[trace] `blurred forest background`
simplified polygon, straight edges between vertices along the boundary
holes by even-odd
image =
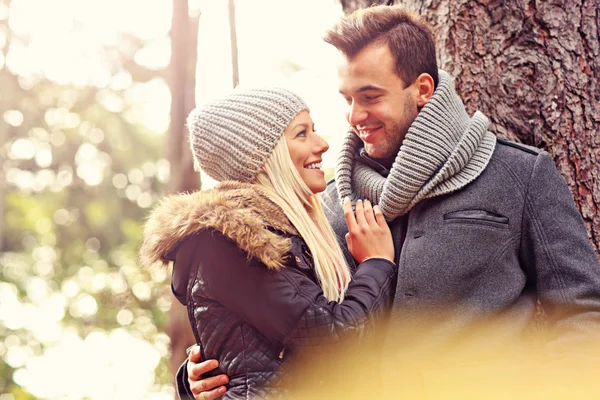
[[[320,17],[285,22],[297,9],[313,10],[321,0],[310,0],[302,6],[287,0],[238,1],[239,52],[236,38],[234,1],[176,0],[0,0],[0,400],[58,399],[174,399],[170,344],[175,345],[173,366],[178,365],[192,339],[185,315],[171,309],[170,278],[166,272],[141,270],[136,261],[144,218],[158,198],[167,193],[200,188],[200,177],[193,171],[183,120],[196,103],[231,89],[234,77],[246,85],[299,80],[296,86],[306,87],[305,80],[323,80],[311,71],[328,60],[310,47],[321,45],[321,33],[341,12],[340,4],[331,0],[321,8]],[[332,86],[329,97],[314,93],[312,105],[338,96]],[[289,27],[289,36],[273,35],[272,30],[282,31]],[[232,58],[239,53],[239,68],[234,68]],[[301,27],[311,22],[312,30]],[[343,124],[343,112],[336,113]]]
[[[188,112],[199,102],[215,97],[238,82],[245,84],[284,82],[306,97],[318,127],[332,143],[326,159],[329,177],[343,128],[343,100],[338,98],[332,58],[320,43],[320,34],[344,12],[369,5],[373,1],[287,0],[224,0],[214,1],[192,0],[0,0],[0,400],[56,399],[172,399],[173,370],[185,356],[184,349],[193,341],[185,314],[172,297],[167,272],[140,270],[136,260],[144,217],[158,198],[166,193],[194,190],[212,184],[193,171],[183,124]],[[471,111],[478,108],[490,117],[496,134],[547,149],[571,188],[597,252],[600,248],[600,83],[599,7],[597,1],[557,0],[551,2],[457,1],[430,0],[426,1],[377,1],[385,4],[402,3],[424,15],[435,27],[441,66],[457,78],[457,88]]]
[[[148,31],[143,24],[136,24],[131,10],[143,10],[146,2],[123,2],[123,16],[111,15],[111,2],[25,1],[0,1],[0,8],[0,234],[0,391],[2,400],[45,398],[140,398],[140,393],[166,394],[161,398],[172,398],[171,374],[164,360],[169,355],[169,339],[165,331],[166,312],[171,302],[167,274],[150,274],[137,266],[136,254],[140,241],[142,221],[149,208],[163,191],[169,177],[169,164],[164,158],[164,133],[168,126],[169,88],[166,80],[167,56],[158,64],[143,54],[151,46],[166,46],[169,23]],[[104,30],[102,24],[124,27],[129,21],[114,21],[120,18],[131,18],[131,31]],[[170,4],[163,4],[163,12],[168,14]],[[119,2],[113,1],[113,14]]]

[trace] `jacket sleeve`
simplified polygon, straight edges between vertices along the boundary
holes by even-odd
[[[290,258],[287,266],[278,271],[270,270],[256,259],[252,259],[232,242],[216,231],[204,231],[195,249],[198,265],[197,280],[206,287],[203,293],[209,293],[213,299],[250,324],[270,339],[278,341],[287,347],[308,346],[325,346],[329,339],[336,340],[347,331],[360,331],[365,324],[369,323],[369,317],[384,305],[389,305],[392,295],[391,284],[395,279],[397,267],[394,263],[381,259],[371,259],[361,264],[349,285],[344,301],[340,303],[330,302],[324,296],[320,286],[298,268],[290,265],[295,261]]]
[[[535,276],[539,300],[547,318],[547,330],[549,342],[549,351],[554,354],[573,351],[575,347],[597,341],[600,330],[600,267],[598,259],[591,245],[581,216],[576,208],[569,189],[546,152],[542,152],[537,158],[531,174],[525,202],[521,254],[525,266]]]
[[[189,385],[188,379],[187,368],[187,364],[188,360],[186,359],[179,368],[176,374],[176,388],[179,400],[193,400],[194,398]]]

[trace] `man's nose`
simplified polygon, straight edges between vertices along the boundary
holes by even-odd
[[[359,124],[363,122],[367,119],[368,114],[365,108],[356,102],[353,101],[348,110],[347,116],[347,120],[350,124],[354,126]]]

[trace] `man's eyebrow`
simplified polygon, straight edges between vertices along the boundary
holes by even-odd
[[[381,88],[373,85],[367,85],[362,87],[361,87],[356,91],[359,92],[363,92],[373,90],[382,90]]]
[[[383,90],[382,88],[372,85],[366,85],[361,87],[356,91],[359,93],[367,91],[375,90],[375,91],[379,90]],[[343,95],[345,95],[344,91],[343,90],[339,90],[339,93]]]

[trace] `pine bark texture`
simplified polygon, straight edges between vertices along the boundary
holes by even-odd
[[[195,81],[197,50],[198,18],[189,17],[188,0],[174,0],[171,33],[171,62],[169,66],[169,84],[171,95],[170,125],[167,141],[167,158],[170,164],[170,176],[167,193],[189,192],[197,190],[200,186],[199,175],[194,171],[192,154],[190,150],[185,123],[188,115],[195,106]],[[172,296],[167,332],[171,341],[171,357],[170,362],[174,377],[178,368],[187,356],[185,350],[195,342],[187,314],[187,309]]]
[[[490,130],[499,136],[541,148],[551,153],[558,169],[568,184],[585,223],[591,241],[599,256],[600,249],[600,0],[517,0],[513,1],[491,0],[429,0],[381,1],[341,0],[345,13],[374,4],[402,4],[423,16],[434,28],[438,50],[439,66],[455,77],[457,90],[471,113],[478,109],[491,119]]]

